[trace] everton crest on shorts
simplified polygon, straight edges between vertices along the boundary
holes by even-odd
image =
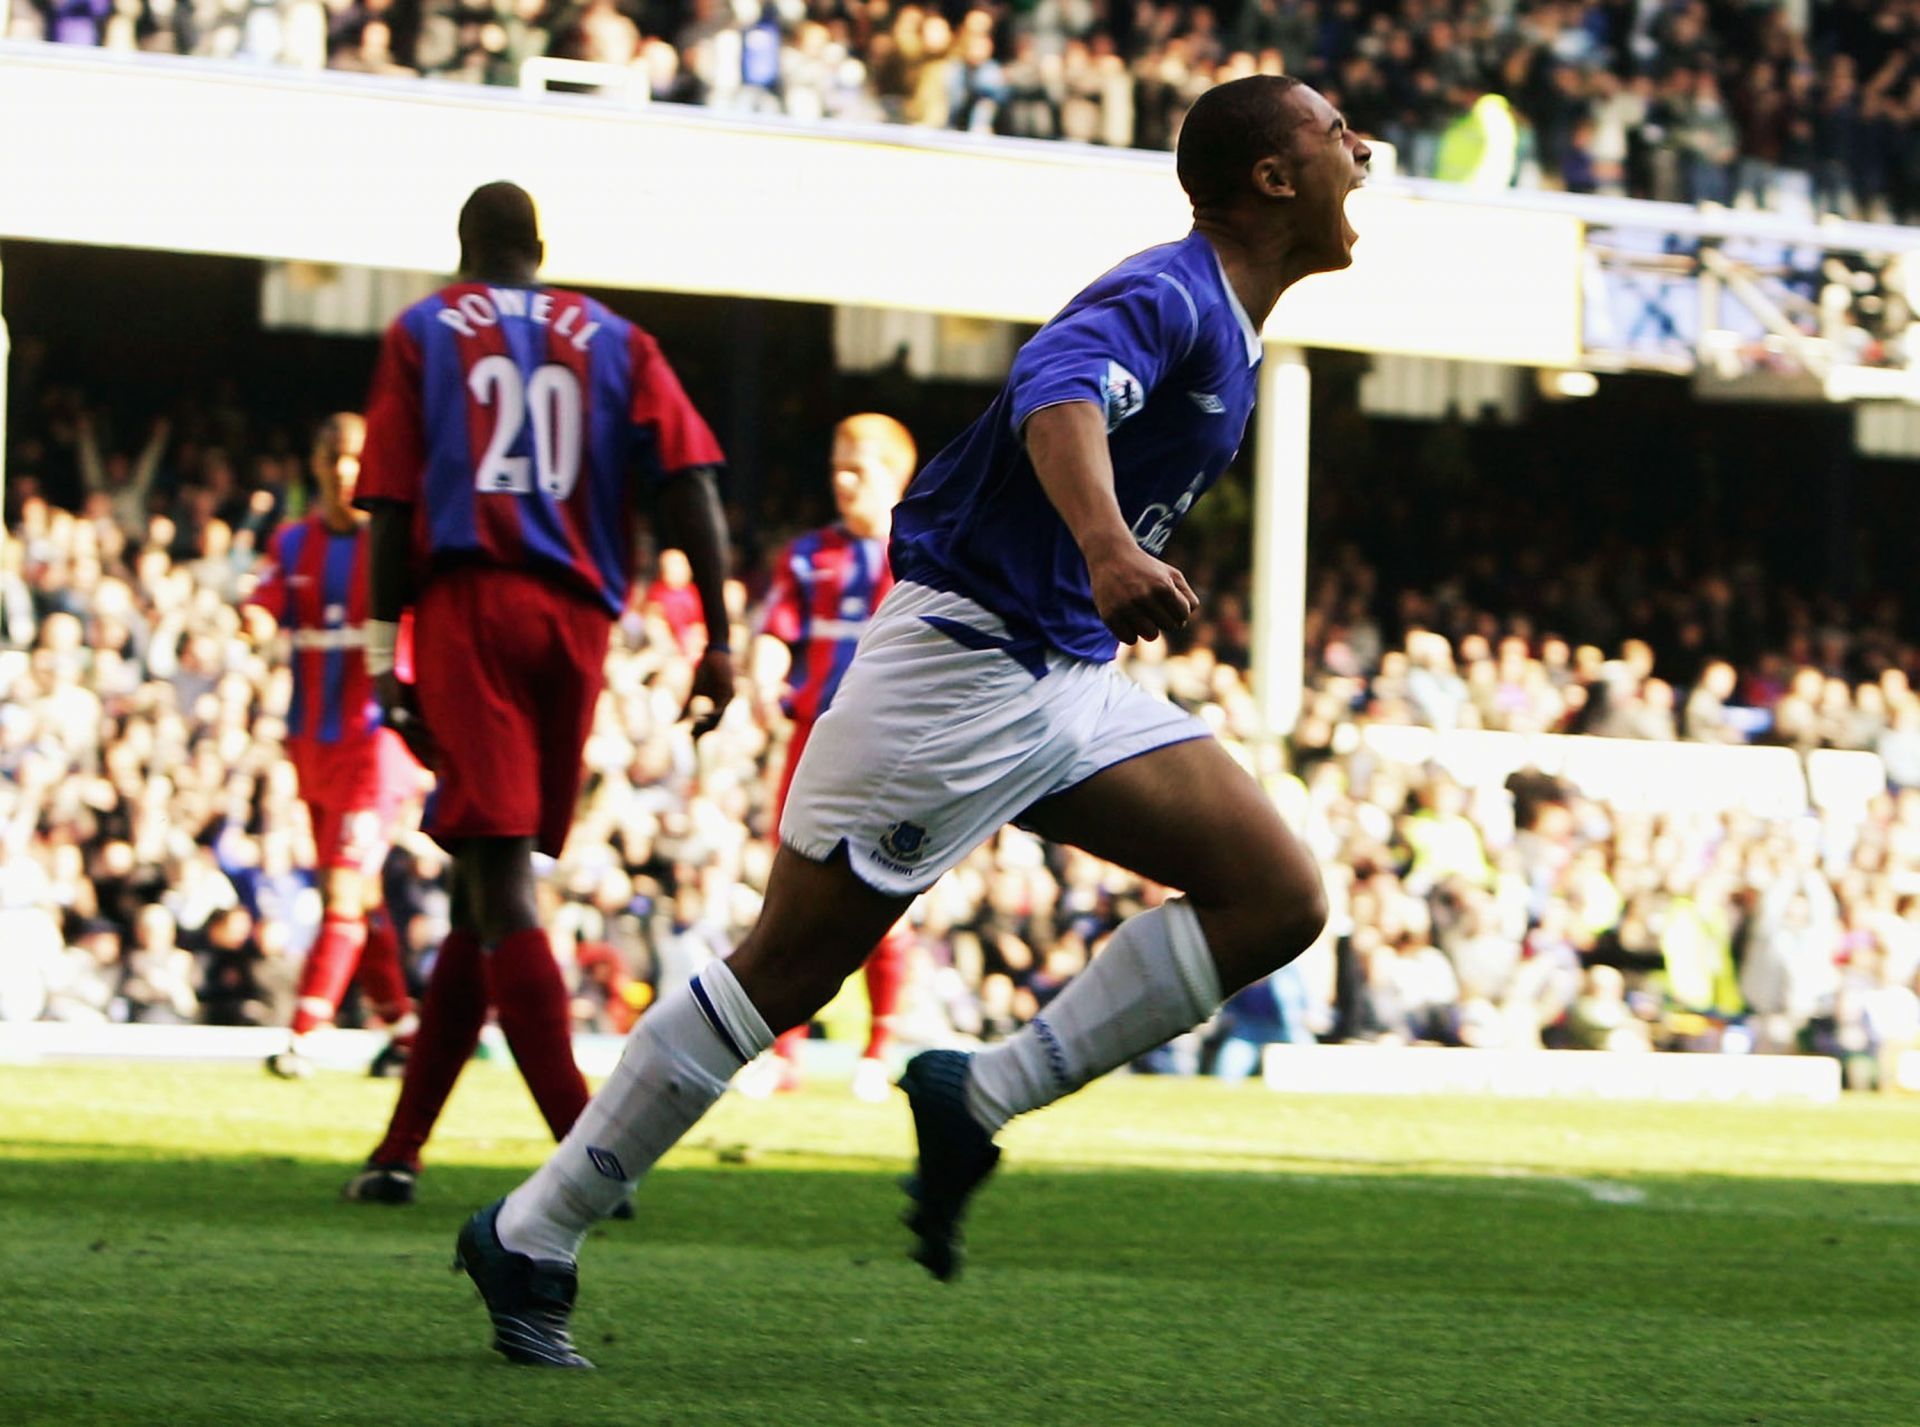
[[[1035,662],[1014,652],[1005,623],[966,597],[905,583],[896,587],[875,615],[833,705],[815,724],[797,768],[779,828],[782,841],[804,856],[823,862],[841,848],[861,881],[888,893],[911,894],[926,889],[988,836],[1044,798],[1073,786],[1107,767],[1168,744],[1211,736],[1201,721],[1134,682],[1111,663],[1048,655]]]

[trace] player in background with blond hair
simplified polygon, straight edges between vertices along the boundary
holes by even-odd
[[[794,722],[772,814],[777,828],[797,766],[817,719],[828,710],[864,630],[893,583],[887,555],[893,511],[916,468],[917,448],[908,430],[891,416],[869,412],[846,417],[835,429],[831,457],[833,491],[839,518],[835,523],[797,537],[780,553],[763,616],[763,633],[792,650],[792,664],[784,707]],[[853,1082],[854,1094],[872,1103],[886,1100],[890,1088],[886,1056],[891,1044],[892,1025],[910,974],[913,932],[904,918],[887,933],[865,962],[864,973],[871,1010],[871,1030]],[[776,1038],[773,1061],[763,1062],[741,1088],[749,1093],[773,1088],[794,1089],[799,1085],[798,1056],[808,1032],[804,1023]]]

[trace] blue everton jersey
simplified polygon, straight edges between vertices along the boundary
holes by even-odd
[[[1024,425],[1037,410],[1067,402],[1090,401],[1105,411],[1118,503],[1141,546],[1157,556],[1195,501],[1224,472],[1239,448],[1256,395],[1260,337],[1229,285],[1210,243],[1196,233],[1131,257],[1082,292],[1020,350],[1005,386],[987,413],[924,468],[895,512],[890,557],[895,578],[966,596],[1003,619],[1016,642],[1098,662],[1113,658],[1117,645],[1094,607],[1087,567],[1069,530],[1048,500],[1024,447]]]

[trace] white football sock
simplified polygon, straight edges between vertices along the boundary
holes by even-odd
[[[1101,953],[1036,1018],[1007,1041],[977,1053],[972,1061],[967,1100],[975,1120],[994,1134],[1011,1118],[1059,1099],[1206,1020],[1223,1000],[1217,971],[1195,912],[1181,899],[1129,918],[1115,933]]]
[[[641,1176],[698,1121],[721,1095],[735,1072],[771,1045],[773,1036],[724,961],[715,961],[645,1014],[630,1037],[616,1070],[594,1096],[548,1162],[508,1196],[496,1223],[501,1241],[507,1248],[542,1259],[573,1260],[588,1229],[623,1203]]]

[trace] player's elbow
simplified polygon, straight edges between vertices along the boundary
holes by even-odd
[[[724,514],[714,468],[705,465],[691,467],[675,472],[659,488],[658,502],[663,535],[668,544],[692,552],[693,545],[724,529]]]
[[[703,503],[709,500],[718,502],[718,487],[715,468],[710,465],[695,465],[678,470],[669,475],[660,488],[662,497],[670,502],[688,502]]]
[[[676,471],[660,484],[660,518],[672,526],[672,534],[679,534],[688,526],[709,522],[720,509],[720,486],[715,482],[713,467],[688,467],[683,471]]]

